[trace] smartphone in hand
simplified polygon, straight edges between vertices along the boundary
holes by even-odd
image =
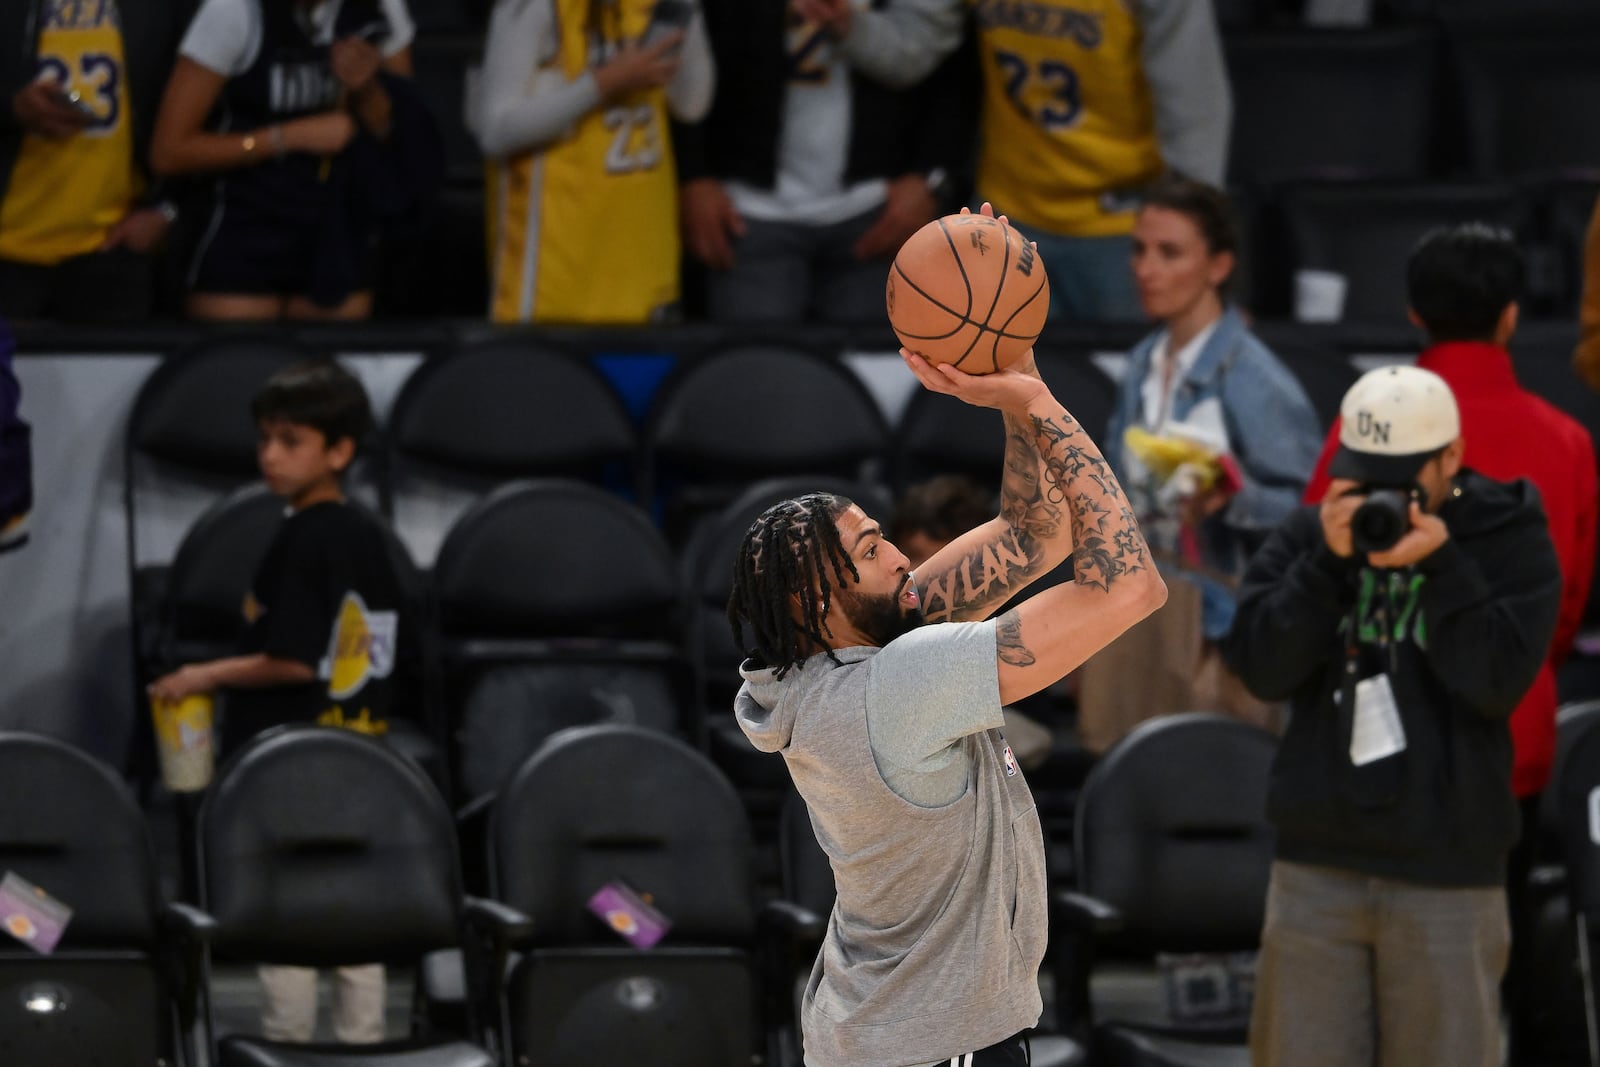
[[[640,41],[641,47],[649,47],[668,34],[677,31],[686,30],[693,18],[696,6],[689,0],[656,0],[649,22]]]

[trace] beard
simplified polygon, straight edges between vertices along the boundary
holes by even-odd
[[[861,594],[846,590],[839,590],[838,602],[846,617],[858,631],[870,638],[877,647],[885,646],[895,639],[925,624],[920,603],[910,611],[906,611],[899,598],[910,579],[910,575],[893,594]]]

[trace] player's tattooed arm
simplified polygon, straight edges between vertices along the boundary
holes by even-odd
[[[1141,531],[1107,459],[1074,421],[1062,426],[1054,419],[1033,416],[1034,432],[1044,445],[1046,498],[1065,502],[1069,512],[1074,579],[1077,584],[1092,586],[1108,592],[1116,579],[1145,570],[1149,565],[1148,549]]]
[[[1001,662],[1018,667],[1032,666],[1036,661],[1035,657],[1023,641],[1021,619],[1017,610],[1013,609],[1000,616],[996,621],[996,631],[998,655]]]
[[[1042,491],[1046,469],[1039,439],[1026,417],[1005,413],[1007,437],[1000,495],[1000,523],[991,523],[988,536],[972,544],[966,552],[940,567],[918,575],[925,615],[931,622],[986,616],[1017,591],[1049,568],[1048,546],[1061,530],[1066,512],[1060,503],[1045,500]]]

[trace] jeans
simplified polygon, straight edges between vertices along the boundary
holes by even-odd
[[[1257,975],[1250,1041],[1253,1067],[1498,1067],[1501,1057],[1499,982],[1507,964],[1510,938],[1504,887],[1440,888],[1373,877],[1353,872],[1277,861],[1272,867]]]
[[[806,320],[840,323],[886,323],[885,291],[890,259],[856,260],[851,249],[882,212],[877,209],[835,224],[815,225],[746,219],[746,233],[732,242],[735,261],[731,270],[707,272],[708,316],[718,322],[796,322]]]

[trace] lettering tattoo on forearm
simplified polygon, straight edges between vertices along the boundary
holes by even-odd
[[[1072,531],[1074,582],[1108,591],[1117,578],[1144,570],[1148,564],[1148,551],[1136,521],[1109,464],[1074,421],[1062,427],[1053,420],[1032,415],[1034,432],[1043,445],[1047,498],[1068,503]],[[1088,448],[1076,443],[1081,436]]]
[[[1033,415],[1023,418],[1006,414],[1007,439],[1000,511],[1009,528],[997,537],[978,546],[945,570],[920,576],[925,617],[932,622],[949,621],[959,612],[971,617],[999,606],[1020,585],[1036,576],[1047,555],[1048,543],[1059,536],[1063,519],[1070,523],[1074,581],[1108,591],[1118,578],[1148,567],[1145,542],[1110,466],[1081,427],[1068,413],[1048,419]]]
[[[1017,609],[1006,612],[996,620],[996,634],[999,660],[1009,665],[1019,667],[1026,667],[1035,664],[1035,657],[1023,642],[1021,630],[1021,620]]]
[[[944,571],[922,575],[924,615],[931,621],[949,621],[958,611],[972,613],[988,610],[1004,602],[1014,588],[1035,576],[1045,557],[1046,541],[1058,535],[1066,512],[1059,499],[1047,499],[1041,484],[1045,469],[1040,440],[1026,419],[1005,413],[1007,437],[1000,497],[1000,513],[1009,527],[997,537],[977,547]]]

